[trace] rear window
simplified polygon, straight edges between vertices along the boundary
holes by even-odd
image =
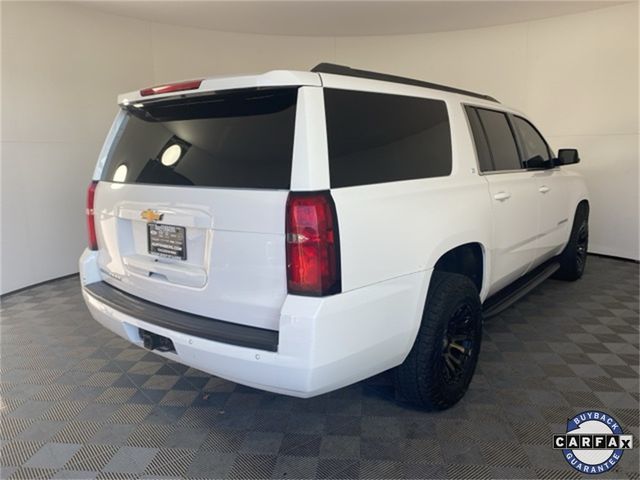
[[[438,100],[395,95],[332,89],[324,89],[331,185],[335,188],[443,176],[451,174],[451,141],[449,121],[445,102]]]
[[[498,171],[505,171],[521,169],[522,167],[515,139],[506,114],[502,112],[478,108],[477,111],[484,130],[493,162],[493,170]]]
[[[290,183],[297,95],[297,89],[287,89],[239,91],[231,93],[188,97],[167,101],[149,101],[127,106],[125,124],[118,137],[103,172],[102,180],[126,183],[238,188],[289,189]]]
[[[486,137],[476,109],[467,106],[466,109],[471,128],[475,143],[476,149],[480,170],[482,172],[489,172],[495,170]]]

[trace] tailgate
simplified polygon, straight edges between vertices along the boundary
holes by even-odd
[[[94,209],[99,251],[99,263],[103,279],[123,291],[148,301],[186,312],[230,322],[277,330],[281,308],[287,292],[284,225],[286,201],[290,186],[297,89],[285,88],[271,91],[244,91],[221,95],[190,97],[125,106],[126,116],[116,135],[96,190]]]

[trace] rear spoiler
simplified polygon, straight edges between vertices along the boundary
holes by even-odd
[[[130,104],[141,103],[147,100],[171,97],[176,97],[200,93],[238,89],[285,86],[322,86],[320,77],[317,73],[285,70],[274,70],[263,74],[225,77],[217,77],[198,80],[191,80],[176,82],[149,87],[123,94],[118,96],[118,104],[125,106]]]

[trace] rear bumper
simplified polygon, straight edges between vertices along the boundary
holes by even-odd
[[[226,343],[222,337],[214,341],[151,320],[144,311],[127,310],[95,294],[95,283],[102,281],[96,262],[97,252],[86,250],[80,260],[80,270],[83,287],[83,296],[92,316],[105,327],[133,343],[142,347],[141,329],[170,338],[174,345],[176,352],[153,352],[165,357],[217,376],[259,389],[301,397],[311,397],[348,385],[395,366],[402,362],[410,350],[418,329],[431,272],[422,271],[333,296],[320,298],[288,296],[282,306],[277,339],[277,351]]]
[[[121,313],[169,330],[217,342],[275,352],[278,346],[278,331],[243,325],[200,316],[165,307],[139,298],[122,291],[105,282],[99,281],[84,286],[84,291],[100,303],[104,304]]]

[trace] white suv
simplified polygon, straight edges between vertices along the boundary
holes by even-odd
[[[303,397],[317,396],[394,367],[399,397],[428,409],[445,409],[462,398],[472,377],[480,350],[482,319],[499,312],[550,275],[572,280],[581,277],[586,259],[589,205],[582,177],[559,166],[579,161],[576,150],[561,150],[557,157],[527,117],[484,95],[410,79],[322,63],[310,72],[274,71],[259,75],[189,81],[144,89],[119,96],[120,109],[103,148],[89,189],[87,210],[90,244],[80,260],[83,297],[94,319],[118,335],[170,359],[254,388]]]

